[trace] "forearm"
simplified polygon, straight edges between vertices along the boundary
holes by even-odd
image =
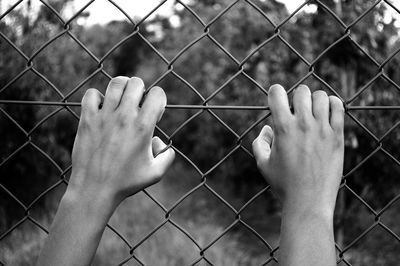
[[[336,265],[336,261],[333,228],[333,212],[324,210],[317,210],[299,207],[300,208],[284,208],[282,216],[280,250],[280,265],[287,266],[300,266],[305,265],[309,266],[316,265],[314,266],[324,265],[328,266],[332,265]]]
[[[73,193],[67,191],[61,201],[58,210],[51,227],[50,232],[38,260],[37,265],[45,266],[48,265],[90,265],[95,254],[106,225],[112,213],[113,207],[109,201],[98,195],[94,198],[84,194]]]
[[[89,265],[93,259],[107,223],[117,206],[126,198],[159,181],[174,159],[175,155],[174,150],[170,148],[158,137],[152,137],[156,123],[160,120],[167,102],[165,92],[159,87],[154,87],[144,96],[145,87],[143,82],[140,78],[116,77],[111,80],[108,86],[103,100],[102,94],[96,89],[87,90],[82,100],[80,121],[71,157],[72,161],[72,171],[67,191],[61,202],[46,242],[37,263],[39,266]]]

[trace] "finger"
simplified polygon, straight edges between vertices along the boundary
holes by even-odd
[[[329,123],[329,100],[328,96],[325,91],[319,90],[315,91],[312,95],[312,108],[315,119],[324,123]]]
[[[152,140],[152,144],[153,154],[157,156],[154,159],[154,169],[156,173],[156,176],[159,178],[165,173],[172,163],[175,157],[175,151],[171,148],[166,149],[167,145],[159,138],[155,136]],[[164,151],[162,150],[167,149]]]
[[[337,132],[343,132],[344,124],[344,108],[343,103],[338,97],[334,96],[329,96],[330,110],[330,124],[333,130]]]
[[[166,96],[162,88],[155,86],[157,87],[153,87],[147,95],[145,99],[141,109],[140,112],[141,119],[151,126],[152,127],[154,127],[156,123],[160,120],[165,109],[167,102]]]
[[[267,125],[262,128],[262,129],[258,137],[254,140],[252,145],[253,149],[253,152],[258,165],[262,165],[268,162],[268,161],[270,157],[272,141],[273,141],[273,132],[271,128]]]
[[[158,153],[162,152],[167,146],[159,137],[156,136],[152,138],[152,149],[153,157],[157,157]]]
[[[131,110],[138,110],[139,108],[139,104],[143,96],[144,91],[145,87],[143,82],[141,78],[135,77],[133,77],[128,81],[123,94],[119,107],[120,108]]]
[[[90,150],[87,146],[91,143],[92,139],[92,134],[87,134],[93,126],[97,124],[97,120],[96,117],[99,111],[99,108],[102,101],[103,96],[98,90],[90,88],[86,91],[82,99],[81,110],[81,114],[78,128],[73,147],[73,157],[72,155],[74,165],[80,165],[83,163],[75,159],[78,153],[83,158],[88,156],[88,151]]]
[[[287,94],[284,88],[278,84],[275,84],[270,87],[268,94],[268,103],[272,116],[274,127],[278,130],[283,129],[285,125],[292,116],[289,106],[289,102],[288,99]]]
[[[91,117],[96,114],[98,113],[101,102],[103,97],[101,93],[96,89],[91,88],[86,91],[85,94],[82,99],[81,110],[81,112],[83,117]]]
[[[111,112],[115,110],[118,106],[120,102],[124,89],[129,79],[130,78],[126,77],[119,76],[112,79],[111,80],[108,85],[105,96],[104,103],[102,110],[104,110],[104,112]]]
[[[305,85],[300,85],[294,90],[293,101],[294,115],[302,119],[310,119],[312,116],[312,108],[311,93],[309,88]]]

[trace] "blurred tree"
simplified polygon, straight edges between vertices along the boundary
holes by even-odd
[[[27,139],[23,132],[3,113],[0,117],[0,124],[8,129],[0,131],[0,152],[2,160],[2,166],[0,170],[0,182],[7,189],[18,196],[23,203],[28,205],[30,201],[47,187],[51,178],[57,176],[57,171],[41,153],[29,145],[15,154],[14,158],[5,163],[4,160],[28,140],[35,139],[35,143],[57,162],[64,156],[64,150],[57,147],[53,140],[54,125],[47,123],[38,128],[33,135]],[[50,20],[48,11],[42,6],[34,20],[30,10],[30,1],[25,3],[27,9],[25,14],[24,10],[15,10],[7,16],[12,25],[5,22],[0,22],[0,31],[25,53],[29,56],[43,43],[49,39],[59,26]],[[27,73],[0,93],[3,99],[33,100],[31,99],[44,100],[52,96],[51,90],[47,84],[36,75],[31,73]],[[0,87],[2,88],[26,68],[27,63],[8,43],[2,40],[0,47],[1,52],[0,63],[1,68],[0,75]],[[48,108],[37,108],[25,105],[6,105],[1,108],[16,121],[25,131],[29,132],[49,110]],[[1,222],[8,224],[17,218],[22,218],[23,210],[4,190],[0,194],[1,207],[6,215]],[[45,56],[40,55],[40,60],[44,60],[43,65],[47,66],[51,64],[49,59],[51,55],[47,54],[47,61]],[[60,1],[54,1],[57,10],[63,7]],[[37,70],[42,71],[39,65]]]
[[[4,114],[0,112],[0,124],[7,129],[0,132],[0,156],[2,161],[15,151],[27,141],[31,141],[52,158],[63,170],[70,165],[70,155],[76,131],[77,121],[72,112],[60,107],[41,107],[26,105],[6,105],[1,107],[9,115],[28,133],[42,119],[54,111],[55,115],[41,125],[27,138],[15,124]],[[32,60],[34,68],[50,82],[64,95],[70,93],[82,81],[88,76],[97,70],[97,63],[71,38],[65,34],[49,45]],[[9,161],[0,167],[0,182],[7,189],[18,196],[21,201],[27,205],[36,197],[59,178],[59,173],[49,160],[29,144],[21,150]],[[44,44],[64,29],[63,23],[43,4],[36,14],[31,10],[30,0],[25,5],[7,15],[8,22],[0,21],[0,31],[28,56],[32,55]],[[125,36],[134,31],[134,27],[126,22],[112,22],[104,26],[97,25],[87,28],[80,26],[73,21],[70,25],[73,34],[89,48],[94,54],[100,58],[107,53],[109,49]],[[45,80],[29,70],[24,75],[0,92],[2,99],[33,100],[39,101],[43,100],[56,101],[62,97]],[[138,38],[132,37],[110,55],[106,64],[111,75],[133,75],[142,58],[146,57],[147,52],[143,42],[139,42]],[[3,39],[0,43],[0,88],[2,88],[27,67],[27,62]],[[2,203],[0,212],[5,213],[6,221],[2,221],[4,226],[23,216],[23,211],[5,191],[0,191],[0,199]],[[90,86],[105,90],[107,79],[101,74],[88,81]],[[68,1],[53,0],[48,3],[62,15],[64,9],[68,7]],[[82,87],[71,95],[69,100],[80,101],[85,89]],[[51,208],[54,202],[49,194],[47,199],[38,202],[37,206],[42,206],[47,202]],[[141,32],[144,36],[149,35],[144,22]],[[0,224],[0,231],[4,228]]]
[[[394,24],[395,19],[385,23],[385,18],[388,14],[385,5],[379,5],[363,18],[350,28],[350,37],[344,39],[322,57],[316,64],[316,70],[347,102],[381,70],[352,42],[355,41],[369,55],[379,63],[383,62],[395,48],[391,40],[399,34]],[[398,193],[400,183],[397,177],[400,173],[399,165],[382,152],[379,152],[359,169],[346,178],[347,184],[366,201],[376,208],[382,207]],[[345,175],[358,164],[379,145],[372,137],[350,119],[346,123],[346,142]],[[313,45],[313,57],[315,58],[345,33],[343,28],[335,20],[322,6],[318,6],[316,14],[312,14],[312,29],[311,33],[318,41],[318,45]],[[366,93],[360,94],[353,102],[359,105],[396,105],[400,103],[397,90],[381,77],[370,85]],[[392,111],[365,111],[351,113],[379,138],[384,135],[387,130],[399,120],[399,115]],[[358,18],[361,14],[370,8],[372,3],[368,1],[332,1],[323,2],[348,25]],[[355,218],[354,211],[359,209],[360,204],[356,198],[348,193],[339,193],[337,213],[340,218],[337,228],[337,241],[342,247],[345,235],[344,231],[347,220]],[[389,148],[394,158],[399,158],[400,154],[389,147],[398,147],[399,133],[395,131],[384,140],[384,148]],[[391,73],[392,66],[386,66],[385,69],[391,79],[396,78]]]
[[[345,38],[324,54],[315,64],[315,71],[345,99],[349,99],[380,71],[363,52],[358,49],[349,38]],[[223,47],[240,61],[261,43],[273,34],[274,30],[264,18],[259,18],[259,12],[247,4],[237,4],[210,25],[210,33]],[[190,47],[174,64],[174,70],[184,78],[205,97],[217,90],[227,79],[238,71],[237,65],[228,59],[224,52],[205,37],[201,42]],[[329,12],[319,5],[316,12],[301,12],[281,27],[281,35],[298,51],[311,62],[344,34],[344,30]],[[201,169],[206,170],[216,163],[216,158],[222,158],[235,144],[235,138],[210,115],[205,115],[208,111],[203,111],[203,115],[193,120],[183,128],[179,136],[173,142],[200,165]],[[300,58],[278,42],[273,42],[266,45],[243,64],[245,72],[262,86],[278,82],[289,88],[305,74],[305,65]],[[375,206],[382,206],[397,194],[399,185],[399,166],[380,151],[367,164],[348,177],[348,184]],[[393,39],[397,39],[398,31],[394,24],[395,20],[387,21],[387,10],[385,5],[378,5],[367,15],[350,28],[350,37],[378,62],[383,62],[397,46]],[[163,53],[173,57],[187,44],[202,34],[202,27],[193,15],[184,8],[175,11],[180,19],[180,25],[176,27],[166,26],[163,31],[165,37],[162,41]],[[266,100],[258,88],[244,76],[240,75],[229,83],[209,104],[243,105],[265,104]],[[345,173],[355,166],[378,145],[366,132],[353,122],[348,121],[346,127],[346,156]],[[229,176],[229,180],[235,180],[236,187],[251,194],[250,187],[261,180],[253,170],[255,166],[245,163],[240,156],[240,161],[229,160],[221,166],[223,176]],[[380,77],[368,90],[356,99],[355,104],[366,105],[399,105],[398,91]],[[366,126],[380,137],[398,120],[398,115],[392,111],[366,111],[353,114]],[[328,7],[348,25],[352,22],[373,4],[368,1],[331,1],[323,2]],[[202,102],[197,95],[173,76],[167,76],[161,84],[167,88],[176,88],[185,87],[178,93],[172,92],[168,94],[170,102],[178,102],[183,96],[187,103],[197,104]],[[256,117],[250,112],[221,111],[217,114],[238,133],[243,132]],[[207,23],[220,13],[231,1],[203,1],[189,6]],[[284,6],[274,1],[253,1],[273,22],[278,23],[289,15]],[[399,132],[395,131],[384,140],[384,145],[396,158],[400,158],[398,151],[390,148],[398,146]],[[390,78],[397,80],[396,63],[384,67]],[[316,79],[309,79],[305,82],[313,89],[322,88],[329,90]],[[347,197],[346,206],[356,203],[353,197]],[[193,114],[187,111],[179,120],[187,119]],[[208,156],[211,149],[216,156]],[[250,133],[249,139],[253,138],[255,133]],[[205,128],[205,124],[214,126]],[[396,57],[392,61],[397,62]]]
[[[167,91],[169,104],[202,104],[204,99],[222,89],[207,102],[212,105],[266,105],[267,97],[264,91],[273,83],[280,83],[288,89],[308,73],[308,66],[279,39],[263,44],[265,40],[276,34],[275,28],[265,19],[265,15],[277,25],[290,15],[281,2],[257,0],[252,1],[263,13],[241,0],[225,13],[220,13],[233,2],[226,0],[203,0],[187,3],[209,27],[204,28],[190,12],[181,6],[169,17],[157,17],[140,25],[140,32],[169,60],[174,59],[173,68],[169,68],[136,33],[104,60],[104,69],[111,75],[145,75],[149,81],[173,70],[176,74],[168,73],[159,84]],[[346,144],[345,173],[358,164],[380,144],[394,156],[394,160],[381,152],[376,153],[370,160],[347,178],[347,184],[377,209],[385,204],[399,192],[399,168],[395,161],[400,158],[398,147],[400,138],[399,130],[395,130],[379,144],[363,130],[348,119],[346,123]],[[216,110],[212,111],[202,110],[201,114],[187,124],[173,138],[173,143],[205,172],[209,170],[236,145],[237,138],[214,118],[215,113],[239,135],[264,114],[251,111]],[[314,64],[315,73],[321,77],[345,99],[349,100],[381,70],[348,38],[344,39],[326,53]],[[76,88],[77,84],[98,69],[98,64],[68,36],[64,35],[36,56],[33,61],[35,68],[65,94]],[[310,63],[344,34],[344,28],[319,4],[315,12],[300,12],[279,28],[281,36]],[[27,204],[48,186],[51,179],[58,178],[57,171],[42,157],[34,151],[22,150],[14,160],[0,166],[0,183],[11,191],[24,191],[18,196]],[[48,40],[62,31],[64,26],[44,5],[36,16],[16,11],[7,15],[12,23],[0,22],[0,31],[29,56]],[[386,6],[381,3],[349,29],[351,38],[378,62],[382,63],[391,53],[399,49],[398,32],[394,19],[388,22]],[[232,190],[238,201],[243,202],[265,185],[252,160],[239,150],[210,175],[215,183],[220,183],[224,190]],[[32,136],[33,141],[65,169],[69,164],[69,155],[76,129],[76,119],[64,108],[49,121],[40,126]],[[102,58],[117,42],[134,31],[134,26],[126,22],[115,21],[103,26],[82,27],[72,21],[71,30],[97,58]],[[31,72],[27,78],[22,78],[0,93],[2,99],[41,100],[59,100],[53,89]],[[379,78],[351,104],[359,105],[400,105],[398,94],[399,87]],[[338,213],[345,218],[338,225],[339,243],[347,243],[360,229],[356,222],[366,215],[357,211],[359,204],[354,196],[340,196]],[[350,112],[379,137],[400,120],[397,111],[372,111]],[[25,68],[27,63],[2,39],[0,46],[0,89]],[[7,129],[0,132],[0,155],[2,161],[26,141],[26,137],[4,114],[0,114],[0,124]],[[31,106],[1,105],[24,129],[29,131],[38,121],[57,108],[38,108]],[[322,2],[348,25],[372,5],[371,1],[340,1],[328,0]],[[172,112],[169,108],[160,124],[161,128],[172,132],[184,121],[192,117],[197,111]],[[0,191],[1,213],[6,213],[11,219],[20,218],[23,212],[17,212],[14,200]],[[395,57],[384,66],[384,73],[399,85],[400,80],[399,59]],[[104,90],[107,79],[100,73],[87,82],[84,87],[95,87]],[[327,88],[313,77],[303,81],[313,89]],[[62,12],[68,2],[58,0],[49,2],[58,12]],[[258,132],[256,128],[241,141],[248,145]],[[201,35],[208,34],[177,57],[180,51]],[[79,101],[84,91],[81,87],[68,99]],[[264,209],[275,213],[275,203],[273,202]],[[238,60],[231,59],[218,45],[223,47]],[[239,74],[222,88],[223,84],[236,74]],[[179,23],[171,23],[172,17],[178,18]],[[177,75],[186,80],[190,86],[175,76]],[[256,49],[258,49],[251,57],[243,60]],[[25,3],[29,10],[29,0]]]

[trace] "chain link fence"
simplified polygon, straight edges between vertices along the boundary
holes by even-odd
[[[58,170],[59,180],[39,195],[29,204],[22,203],[18,196],[3,184],[3,178],[13,178],[2,176],[0,180],[0,190],[9,197],[24,210],[24,217],[0,233],[0,242],[7,238],[11,233],[26,223],[31,223],[47,233],[48,228],[31,215],[32,208],[52,191],[58,187],[66,185],[71,167],[62,167],[31,138],[32,134],[52,117],[62,110],[66,110],[79,121],[79,116],[74,108],[79,107],[81,103],[70,101],[71,97],[78,91],[84,90],[89,80],[99,73],[111,80],[111,75],[106,71],[105,62],[117,49],[134,36],[142,40],[153,53],[162,60],[165,66],[165,71],[149,88],[160,83],[167,75],[171,75],[182,82],[199,97],[202,103],[197,105],[187,104],[168,104],[167,109],[187,109],[196,111],[171,134],[167,134],[163,128],[157,125],[157,130],[174,149],[179,157],[189,163],[201,178],[199,183],[168,208],[148,191],[142,191],[164,214],[163,221],[140,239],[130,239],[111,225],[107,226],[129,249],[124,260],[120,261],[117,265],[123,265],[133,260],[140,265],[147,265],[136,253],[137,248],[168,224],[180,231],[197,247],[197,257],[190,265],[196,265],[201,262],[207,265],[215,265],[207,258],[207,251],[234,227],[240,225],[262,242],[269,257],[262,265],[278,263],[277,251],[279,247],[272,245],[240,216],[246,208],[262,195],[269,192],[269,185],[265,187],[253,196],[240,208],[235,208],[208,184],[207,176],[223,164],[235,153],[240,150],[248,155],[248,160],[253,160],[252,152],[243,143],[244,138],[258,126],[262,124],[270,115],[268,106],[222,105],[213,105],[209,103],[238,76],[244,77],[267,96],[267,89],[248,74],[244,66],[262,48],[273,41],[279,41],[293,53],[307,66],[308,70],[306,74],[288,89],[288,95],[297,86],[310,77],[315,78],[326,90],[342,99],[345,106],[347,119],[351,120],[369,137],[375,142],[375,149],[371,152],[343,175],[341,188],[367,208],[374,220],[370,226],[354,237],[352,241],[344,246],[337,243],[338,264],[352,265],[345,255],[370,232],[377,227],[381,227],[394,241],[393,253],[400,250],[400,236],[381,220],[382,215],[400,198],[400,192],[381,208],[377,209],[370,206],[360,193],[355,192],[348,184],[347,179],[358,169],[367,163],[370,158],[379,152],[385,155],[392,163],[400,166],[398,158],[382,144],[386,137],[396,129],[400,122],[395,123],[381,137],[372,132],[352,111],[400,110],[400,106],[375,105],[369,106],[354,104],[363,92],[377,79],[383,79],[400,92],[400,87],[384,69],[400,50],[400,46],[386,58],[378,62],[352,35],[352,31],[357,23],[372,12],[377,5],[384,4],[399,14],[400,12],[392,2],[384,0],[375,1],[355,19],[349,23],[345,23],[337,14],[322,1],[318,0],[306,1],[282,21],[277,23],[257,5],[257,1],[247,0],[234,0],[209,22],[203,20],[186,1],[176,0],[176,3],[191,14],[203,29],[203,33],[184,47],[169,61],[142,32],[140,26],[168,0],[162,1],[140,20],[136,21],[114,1],[108,0],[108,2],[123,13],[132,25],[131,33],[111,48],[100,58],[90,51],[72,30],[71,25],[95,0],[90,1],[67,20],[50,4],[45,1],[40,1],[57,19],[64,29],[46,42],[31,55],[24,53],[5,33],[0,32],[1,41],[12,47],[26,63],[24,69],[0,88],[0,114],[19,129],[26,141],[9,154],[1,154],[0,169],[9,163],[24,149],[29,147],[37,151]],[[188,156],[174,145],[174,137],[189,123],[205,112],[209,114],[235,137],[236,143],[223,158],[206,171],[202,171]],[[37,70],[35,63],[39,55],[61,36],[68,36],[91,58],[98,64],[96,70],[68,93],[63,93],[43,74]],[[182,55],[203,39],[208,39],[228,58],[235,63],[236,72],[230,77],[208,97],[204,97],[201,92],[175,71],[174,67]],[[237,59],[211,34],[210,30],[216,22],[239,3],[244,3],[264,17],[262,22],[273,27],[273,34],[261,42],[242,60]],[[316,65],[324,55],[345,40],[355,46],[377,69],[375,75],[353,95],[343,95],[316,72]],[[174,210],[187,198],[201,188],[207,190],[229,209],[233,212],[235,217],[231,224],[206,244],[202,243],[186,229],[174,220]],[[300,10],[311,4],[316,5],[330,15],[340,26],[342,31],[340,37],[323,50],[311,61],[294,47],[281,32],[282,27],[298,14]],[[46,83],[59,97],[59,101],[30,100],[16,100],[3,98],[2,94],[28,72],[32,72]],[[27,130],[10,114],[6,110],[6,106],[29,105],[58,106],[55,110],[48,114],[32,128]],[[263,115],[243,132],[238,133],[217,114],[217,110],[235,110],[266,111]],[[12,11],[25,1],[19,0],[0,15],[0,22],[5,20]],[[7,261],[0,261],[0,265],[8,265]]]

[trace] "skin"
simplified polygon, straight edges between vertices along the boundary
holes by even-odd
[[[253,143],[253,151],[260,171],[282,202],[282,218],[280,244],[280,265],[294,265],[298,266],[305,265],[336,265],[333,228],[333,216],[337,194],[343,172],[344,142],[343,132],[344,116],[344,108],[341,100],[322,91],[317,91],[312,94],[307,86],[301,84],[295,91],[293,97],[294,114],[290,111],[287,94],[283,87],[279,85],[273,85],[269,91],[268,103],[271,111],[274,131],[269,126],[265,126]]]
[[[88,89],[82,100],[82,113],[72,153],[72,172],[67,190],[61,201],[46,241],[36,265],[44,266],[57,265],[90,265],[92,261],[107,223],[114,211],[124,199],[159,181],[173,161],[175,156],[174,150],[168,147],[158,138],[153,136],[155,125],[162,116],[166,103],[166,95],[160,87],[151,88],[140,109],[139,104],[143,98],[144,84],[140,78],[115,77],[110,81],[104,99],[96,89]],[[281,265],[335,265],[335,255],[333,235],[333,212],[343,166],[343,106],[341,101],[320,91],[312,95],[307,87],[301,85],[294,93],[294,115],[290,111],[286,92],[280,85],[275,85],[270,88],[268,100],[274,123],[274,131],[266,125],[252,145],[259,169],[281,199],[283,207],[280,258]]]
[[[66,192],[61,201],[47,239],[38,260],[37,265],[44,266],[49,265],[90,265],[95,253],[106,225],[111,216],[119,204],[126,198],[159,181],[174,159],[175,154],[172,148],[165,149],[166,145],[157,137],[152,138],[155,125],[162,115],[166,104],[166,96],[161,88],[155,87],[150,90],[141,108],[139,106],[145,88],[142,80],[138,78],[116,77],[110,81],[105,96],[103,106],[99,109],[102,99],[100,92],[94,89],[88,89],[82,100],[82,112],[72,154],[72,171],[70,181]]]

